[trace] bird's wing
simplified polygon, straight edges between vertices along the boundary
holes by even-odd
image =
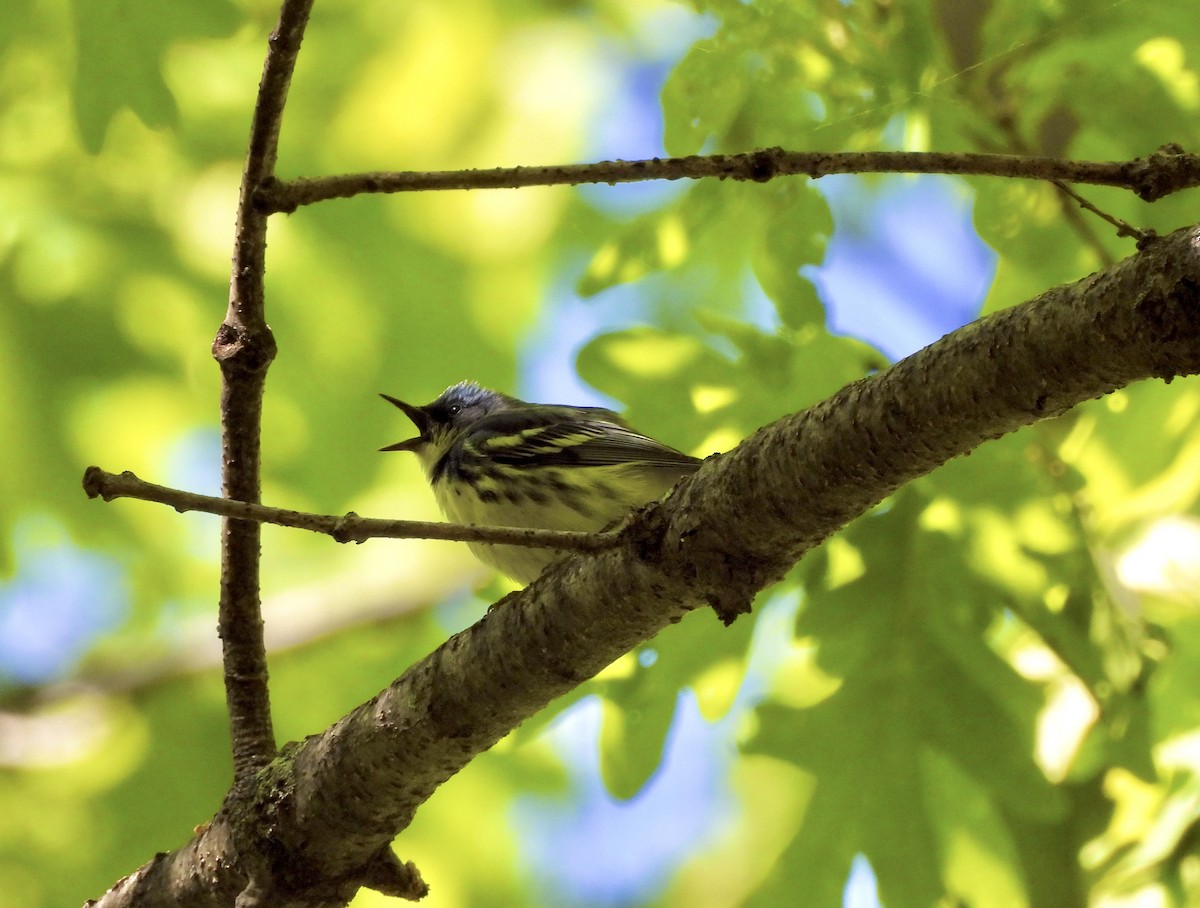
[[[547,407],[533,412],[518,410],[495,413],[481,420],[469,430],[464,443],[483,455],[499,463],[520,467],[557,466],[603,466],[630,463],[674,468],[689,471],[699,465],[699,460],[629,428],[617,414],[601,408]]]

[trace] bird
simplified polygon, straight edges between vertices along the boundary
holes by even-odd
[[[619,414],[605,408],[530,403],[467,380],[450,386],[434,402],[418,407],[386,394],[379,395],[405,413],[418,430],[418,436],[383,447],[380,451],[406,451],[416,454],[443,515],[452,523],[594,532],[617,522],[634,508],[662,497],[678,480],[695,472],[702,461],[632,429]],[[549,548],[467,543],[476,557],[519,583],[528,584],[563,553]]]

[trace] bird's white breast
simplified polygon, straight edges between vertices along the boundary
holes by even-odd
[[[478,487],[442,479],[434,484],[433,490],[440,508],[448,520],[455,523],[590,532],[598,531],[624,516],[634,507],[660,497],[671,485],[663,480],[619,465],[587,468],[539,469],[537,479],[506,481],[502,487],[487,479]],[[564,555],[553,549],[469,543],[469,547],[480,560],[497,568],[518,582],[527,583],[536,578],[548,564]]]

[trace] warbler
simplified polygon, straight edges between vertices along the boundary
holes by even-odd
[[[433,403],[417,407],[383,393],[382,397],[403,411],[420,432],[416,437],[387,446],[380,451],[409,451],[417,454],[444,517],[455,523],[596,532],[627,514],[632,508],[661,497],[676,481],[696,470],[701,461],[634,430],[617,414],[605,408],[532,404],[465,380],[446,389]],[[563,553],[551,549],[468,543],[475,556],[519,582],[529,583]]]

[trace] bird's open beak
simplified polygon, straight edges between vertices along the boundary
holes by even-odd
[[[415,452],[424,444],[429,441],[430,420],[423,408],[413,406],[389,395],[380,393],[381,397],[404,412],[417,428],[420,434],[416,437],[380,448],[380,452],[393,451],[406,451]]]

